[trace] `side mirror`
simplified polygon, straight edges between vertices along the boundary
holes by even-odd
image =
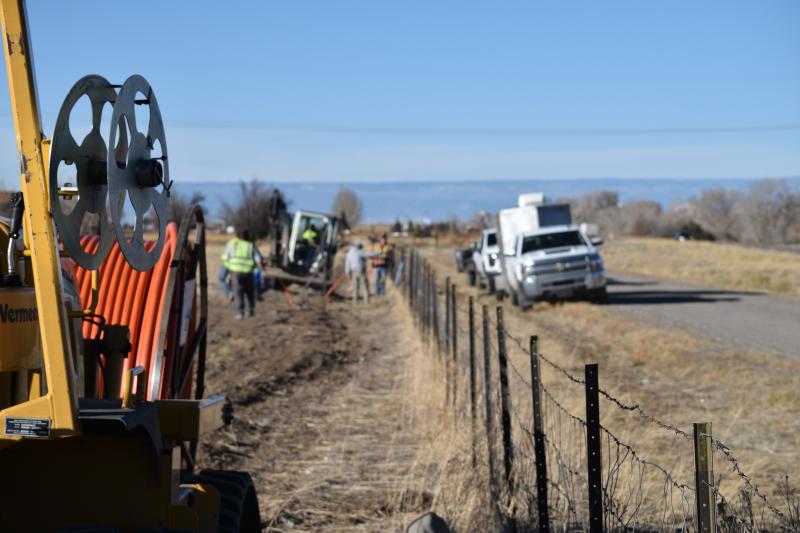
[[[604,241],[602,237],[593,237],[589,240],[593,246],[598,246],[603,245]]]

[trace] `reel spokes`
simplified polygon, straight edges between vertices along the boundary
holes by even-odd
[[[81,79],[71,88],[60,109],[54,132],[50,157],[50,177],[49,181],[51,210],[64,248],[79,265],[86,269],[96,269],[106,257],[114,241],[114,234],[106,212],[107,194],[107,162],[108,148],[101,132],[101,119],[106,104],[114,105],[117,95],[113,88],[105,78],[95,75],[90,75]],[[82,139],[76,139],[70,127],[70,117],[76,105],[84,96],[88,97],[92,111],[92,126],[88,134]],[[87,214],[98,215],[99,246],[94,254],[87,253],[80,244],[81,226]],[[59,187],[59,169],[67,165],[74,165],[76,175],[73,187]],[[71,211],[64,211],[67,202],[76,202]]]
[[[157,100],[149,83],[139,75],[129,77],[117,92],[114,86],[100,76],[91,75],[83,78],[74,85],[63,104],[56,124],[50,159],[50,186],[51,208],[65,251],[84,269],[97,269],[106,257],[114,241],[118,242],[125,259],[135,270],[146,271],[156,264],[163,249],[171,183],[169,173],[165,132]],[[70,128],[70,116],[76,103],[85,95],[89,98],[92,110],[91,130],[83,140],[76,140]],[[87,253],[80,245],[81,226],[86,214],[99,215],[99,245],[93,254]],[[60,187],[58,181],[59,167],[63,164],[76,166],[76,184],[72,187]],[[112,104],[110,128],[105,141],[101,132],[102,114],[107,103]],[[158,232],[155,248],[145,247],[144,231],[150,223]],[[72,210],[66,213],[62,205],[62,197],[78,197]],[[126,220],[125,206],[129,201],[134,219]],[[141,115],[149,115],[149,120],[141,120]]]
[[[128,262],[136,269],[141,271],[153,268],[161,254],[169,206],[169,188],[171,184],[169,177],[167,153],[164,128],[156,98],[148,82],[140,75],[133,75],[124,82],[113,109],[110,142],[114,144],[120,131],[127,127],[130,137],[125,162],[109,153],[108,162],[109,190],[112,225],[122,252]],[[158,229],[158,238],[155,248],[149,252],[144,248],[144,235],[145,217],[152,208],[156,220],[152,220]],[[127,196],[133,208],[135,218],[132,236],[128,237],[122,223],[123,207]],[[137,124],[136,106],[147,106],[149,110],[149,124]]]

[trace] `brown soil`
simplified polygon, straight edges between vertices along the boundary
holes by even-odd
[[[216,286],[210,288],[210,324],[206,395],[226,394],[234,405],[234,423],[212,434],[201,447],[199,460],[202,467],[246,470],[252,475],[258,492],[262,519],[268,531],[400,531],[410,518],[427,510],[425,498],[415,498],[413,504],[402,494],[415,462],[418,446],[412,409],[407,401],[409,382],[408,364],[419,346],[405,319],[398,321],[399,295],[397,291],[370,305],[354,305],[343,297],[325,304],[319,292],[298,287],[291,288],[292,304],[281,291],[268,292],[257,306],[256,317],[235,321],[233,305],[224,299]],[[211,249],[209,258],[218,256]]]

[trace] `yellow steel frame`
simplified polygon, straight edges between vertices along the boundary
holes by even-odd
[[[0,20],[4,34],[3,40],[17,145],[20,160],[21,186],[25,202],[26,243],[29,248],[39,319],[47,393],[40,397],[8,408],[0,412],[0,424],[5,428],[5,417],[20,417],[50,420],[52,436],[66,436],[78,433],[77,416],[77,397],[74,389],[75,373],[68,334],[66,309],[64,304],[59,254],[50,209],[45,152],[49,152],[49,143],[42,134],[30,41],[24,0],[0,0]],[[0,440],[4,436],[0,427]]]

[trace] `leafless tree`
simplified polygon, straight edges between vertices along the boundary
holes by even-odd
[[[662,212],[661,206],[658,202],[646,200],[628,202],[619,208],[622,219],[623,228],[622,232],[626,234],[640,236],[651,236],[656,234]]]
[[[250,182],[240,181],[239,196],[235,203],[222,202],[222,217],[228,224],[233,225],[236,229],[245,228],[249,230],[252,238],[258,239],[270,236],[275,220],[285,214],[287,203],[280,190],[266,185],[254,177]]]
[[[764,179],[753,183],[747,193],[742,200],[739,215],[742,227],[741,232],[741,240],[754,244],[779,244],[791,242],[799,237],[800,229],[800,214],[797,210],[800,206],[800,191],[790,189],[787,180]]]
[[[695,210],[696,222],[702,226],[705,230],[711,233],[719,240],[735,240],[739,231],[738,208],[743,196],[738,191],[722,188],[714,188],[702,192],[699,200],[695,201]]]
[[[619,194],[615,191],[595,191],[579,197],[565,200],[570,203],[573,217],[580,222],[593,222],[597,217],[598,212],[609,209],[613,209],[619,207]]]
[[[363,207],[362,203],[354,191],[342,185],[337,193],[333,203],[332,210],[333,214],[341,219],[344,226],[351,228],[356,226],[361,220],[363,212]]]
[[[619,205],[617,192],[609,191],[600,191],[567,200],[572,206],[573,218],[578,222],[596,223],[605,235],[651,235],[670,236],[679,231],[688,232],[693,238],[745,242],[750,244],[767,245],[794,243],[800,242],[800,189],[791,187],[786,180],[774,180],[766,179],[752,183],[746,194],[731,189],[715,188],[703,191],[699,198],[685,204],[680,204],[663,213],[659,203],[650,201],[633,201]]]
[[[201,192],[197,191],[192,192],[191,196],[173,190],[170,195],[169,210],[168,220],[180,225],[186,212],[191,205],[196,204],[201,204],[205,201],[205,197]]]

